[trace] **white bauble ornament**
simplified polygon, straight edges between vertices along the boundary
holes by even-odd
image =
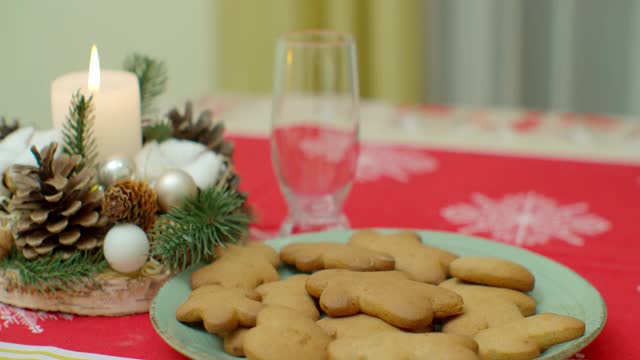
[[[115,270],[122,273],[130,273],[139,270],[146,262],[149,255],[149,241],[145,232],[139,226],[132,224],[118,224],[111,228],[108,232],[104,240],[103,248],[104,256],[111,267]]]
[[[183,170],[177,169],[172,169],[167,171],[157,179],[154,185],[154,189],[157,195],[158,203],[160,210],[167,213],[171,207],[181,207],[185,198],[195,196],[198,190],[195,181],[188,173]]]

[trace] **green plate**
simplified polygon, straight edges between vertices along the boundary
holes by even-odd
[[[607,314],[606,307],[599,293],[591,284],[568,268],[549,259],[525,250],[482,239],[450,233],[426,231],[419,231],[425,243],[445,249],[462,256],[467,255],[492,256],[501,257],[524,265],[535,274],[536,282],[535,288],[530,294],[538,303],[538,312],[551,312],[572,316],[583,320],[586,325],[585,335],[575,340],[554,346],[546,351],[539,359],[565,359],[583,348],[596,338],[604,326]],[[151,305],[150,314],[153,325],[160,336],[171,346],[182,354],[195,359],[239,359],[224,353],[220,339],[198,328],[182,324],[175,319],[175,311],[190,295],[189,279],[193,269],[179,274],[167,282],[161,289]],[[341,230],[336,230],[327,232],[303,234],[281,239],[270,240],[266,242],[277,250],[292,242],[304,242],[325,241],[346,242],[352,232]],[[283,279],[295,273],[289,267],[282,267],[279,271]]]

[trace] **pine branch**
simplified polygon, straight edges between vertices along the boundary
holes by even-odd
[[[14,248],[11,255],[0,261],[0,267],[8,272],[12,270],[17,272],[17,286],[26,291],[37,291],[41,293],[51,293],[61,290],[65,291],[82,289],[93,280],[93,275],[101,272],[108,266],[101,251],[93,252],[75,252],[68,259],[64,259],[60,253],[29,260],[23,257],[21,253]]]
[[[64,152],[70,155],[80,155],[83,159],[79,169],[88,166],[94,166],[97,155],[97,149],[96,142],[93,135],[94,115],[93,96],[87,98],[78,91],[73,95],[66,122],[63,127]]]
[[[174,272],[182,271],[191,265],[208,260],[214,255],[216,246],[231,242],[236,243],[247,232],[249,224],[252,218],[243,206],[245,202],[244,195],[226,188],[207,188],[193,198],[187,199],[181,208],[172,208],[169,213],[161,216],[159,220],[155,223],[152,237],[154,238],[152,254],[158,257],[161,262],[166,265]]]
[[[143,138],[143,143],[148,143],[146,142],[153,141],[162,142],[168,139],[173,137],[173,132],[168,120],[164,119],[160,119],[162,120],[157,120],[147,125],[142,128]]]
[[[138,79],[140,93],[141,111],[143,118],[150,116],[154,110],[154,104],[155,99],[166,91],[168,79],[166,66],[164,62],[156,60],[148,56],[135,53],[126,58],[124,62],[124,69],[135,74]]]

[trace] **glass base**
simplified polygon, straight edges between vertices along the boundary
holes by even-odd
[[[279,232],[281,236],[287,236],[301,233],[316,232],[334,229],[346,229],[350,228],[348,218],[343,214],[339,214],[337,217],[329,218],[321,218],[295,219],[289,216],[284,221]]]

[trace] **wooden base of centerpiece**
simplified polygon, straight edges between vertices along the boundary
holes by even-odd
[[[112,270],[108,270],[95,276],[92,282],[82,289],[73,291],[58,291],[51,293],[27,292],[14,286],[14,275],[10,270],[0,269],[0,302],[22,308],[44,311],[62,312],[80,315],[95,316],[122,316],[148,312],[151,302],[161,287],[170,277],[169,271],[153,275],[147,275],[129,276],[118,273]]]

